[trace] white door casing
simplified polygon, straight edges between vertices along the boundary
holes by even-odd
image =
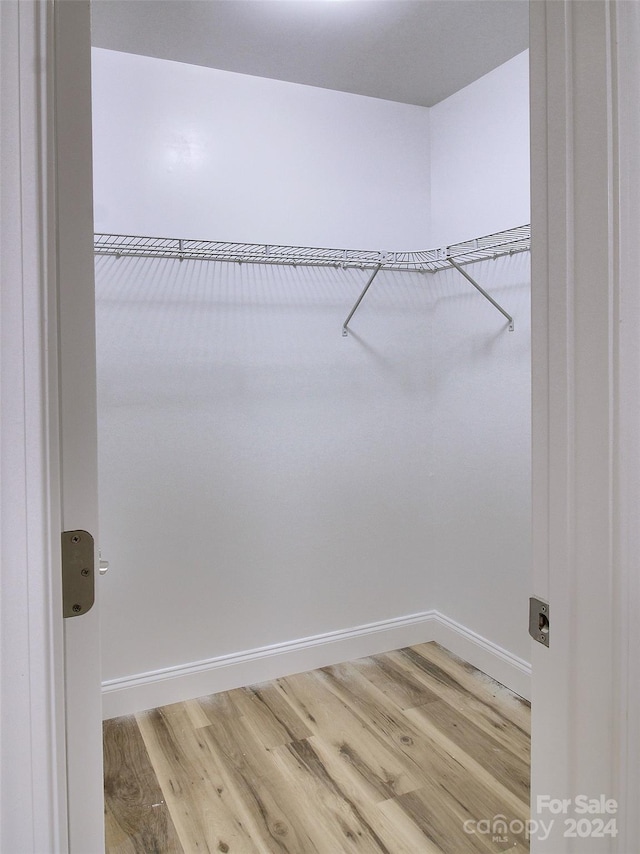
[[[0,4],[1,76],[1,194],[0,259],[2,282],[0,322],[0,582],[0,850],[10,852],[97,854],[104,850],[103,823],[100,676],[97,605],[91,613],[64,622],[62,616],[60,530],[85,528],[97,536],[97,462],[93,270],[90,66],[90,22],[88,1],[25,2],[4,0]]]
[[[57,0],[54,5],[55,51],[56,178],[56,232],[57,236],[59,389],[62,525],[64,531],[85,530],[95,537],[95,604],[88,613],[64,619],[65,657],[65,693],[67,741],[67,781],[69,797],[69,838],[71,854],[99,854],[104,848],[104,800],[102,780],[102,728],[98,553],[98,488],[95,311],[93,220],[90,9],[88,0]]]
[[[0,2],[0,560],[0,850],[4,852],[62,852],[67,850],[67,813],[62,612],[59,545],[60,517],[57,423],[57,347],[56,296],[50,205],[53,174],[53,116],[50,98],[51,20],[45,3]]]
[[[638,236],[640,229],[640,3],[620,3],[615,9],[616,71],[614,82],[617,123],[614,145],[614,174],[617,190],[614,227],[617,241],[615,263],[619,283],[614,324],[616,335],[617,393],[614,414],[616,426],[615,485],[615,508],[618,524],[614,546],[614,563],[617,568],[612,618],[615,659],[614,668],[615,688],[613,712],[616,735],[613,772],[621,802],[619,851],[632,850],[640,838],[640,671],[638,659],[640,652],[640,459],[640,243]]]
[[[533,411],[534,594],[550,601],[550,648],[532,644],[533,683],[532,816],[554,826],[549,839],[532,841],[533,854],[631,852],[639,839],[637,800],[637,740],[637,709],[628,717],[630,696],[638,697],[638,676],[628,655],[633,626],[628,607],[638,606],[637,557],[640,552],[636,519],[640,507],[638,435],[639,366],[637,337],[640,324],[638,305],[638,121],[640,22],[637,4],[603,2],[549,2],[531,3]],[[571,837],[571,819],[595,819],[574,809],[577,795],[616,799],[619,812],[596,817],[616,820],[618,835]],[[552,813],[539,796],[571,800],[566,812]]]

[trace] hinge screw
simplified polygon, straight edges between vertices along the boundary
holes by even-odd
[[[89,569],[85,568],[81,570],[81,575],[86,577],[87,576],[89,575]]]
[[[74,604],[72,609],[74,613],[78,613],[82,610],[82,606],[78,604]]]
[[[75,544],[79,543],[81,539],[80,537],[81,536],[75,535],[71,537],[71,542]]]
[[[544,634],[540,634],[539,639],[542,641],[546,640],[545,639],[545,635]]]

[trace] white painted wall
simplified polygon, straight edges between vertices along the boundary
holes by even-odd
[[[420,275],[382,274],[354,322],[355,334],[344,339],[339,326],[363,283],[362,272],[101,258],[98,262],[102,543],[113,569],[102,581],[104,679],[112,679],[436,608],[522,657],[527,652],[526,635],[511,603],[525,601],[528,555],[528,413],[527,256],[477,266],[518,317],[518,333],[506,334],[501,316],[456,274]]]
[[[431,337],[427,334],[430,297],[422,276],[382,276],[348,338],[341,336],[341,324],[363,283],[363,272],[127,259],[98,260],[102,545],[113,566],[103,582],[105,680],[413,613],[429,607],[437,577],[427,560],[431,536],[427,471],[431,463]]]
[[[530,221],[529,160],[529,83],[528,50],[519,55],[430,109],[431,127],[431,174],[432,246],[446,245],[526,224]]]
[[[503,317],[453,269],[436,275],[432,354],[433,392],[429,403],[434,431],[431,436],[433,460],[430,476],[433,536],[429,548],[429,560],[438,574],[437,610],[523,659],[529,660],[530,640],[527,632],[531,555],[530,449],[531,445],[530,366],[530,273],[528,253],[469,265],[465,269],[515,317],[515,332],[508,333]]]
[[[97,267],[102,546],[113,567],[103,581],[104,680],[111,680],[436,608],[515,655],[527,658],[526,605],[530,556],[528,258],[519,256],[469,268],[516,318],[516,333],[507,333],[501,316],[454,271],[425,276],[381,274],[353,322],[355,335],[342,339],[339,327],[367,277],[362,271],[302,270],[147,260],[99,259]],[[96,50],[95,101],[97,229],[106,231],[373,247],[428,247],[428,145],[443,148],[429,128],[429,111],[384,102]],[[289,166],[290,146],[277,151],[285,131],[274,122],[253,155],[244,138],[233,144],[233,131],[263,111],[264,87],[269,86],[279,109],[294,95],[302,124],[318,118],[317,104],[343,117],[343,136],[308,135],[307,164],[328,164],[321,177],[310,168],[299,171],[300,180],[327,183],[321,207],[309,204],[309,193],[269,195]],[[233,181],[176,143],[176,115],[196,139],[200,127],[222,136],[236,166]],[[513,88],[504,68],[478,83],[487,103],[503,103],[500,87]],[[496,195],[493,207],[475,211],[470,237],[492,232],[500,204]],[[445,224],[465,205],[465,187],[458,186],[441,213]],[[177,108],[188,74],[201,101]],[[386,220],[369,200],[372,187],[387,197]],[[266,170],[266,140],[283,169]],[[218,100],[215,114],[201,110],[210,87]],[[161,165],[153,150],[186,154]],[[243,124],[233,94],[236,83],[244,114]],[[367,159],[366,168],[350,169],[357,156]],[[411,184],[420,163],[424,178]],[[399,121],[391,139],[390,114]]]
[[[427,245],[429,226],[429,109],[108,50],[93,49],[93,86],[96,106],[94,140],[95,183],[99,189],[95,214],[95,231],[178,237],[336,247],[416,249]]]
[[[529,256],[521,255],[469,266],[466,270],[516,317],[516,330],[512,335],[499,333],[500,321],[492,326],[492,307],[486,304],[478,309],[463,283],[457,298],[439,304],[433,346],[438,393],[432,402],[434,463],[430,488],[437,495],[431,557],[440,572],[438,607],[443,613],[523,658],[530,658],[530,641],[527,633],[531,556],[531,453]],[[528,50],[430,109],[432,245],[448,245],[530,222],[529,135],[529,71]],[[448,277],[453,285],[460,275],[453,271],[437,276],[442,283]]]

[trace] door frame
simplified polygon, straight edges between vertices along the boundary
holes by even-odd
[[[15,852],[65,852],[96,854],[104,849],[100,673],[98,603],[86,614],[62,620],[61,530],[87,530],[97,538],[97,438],[93,274],[90,40],[90,0],[8,0],[0,3],[2,206],[0,229],[1,296],[0,327],[0,749],[0,850]]]
[[[68,850],[63,627],[59,536],[61,521],[58,417],[55,223],[52,218],[55,164],[53,117],[51,108],[52,8],[46,3],[1,2],[0,7],[1,188],[0,255],[2,290],[0,296],[0,727],[0,850],[36,852]]]
[[[635,4],[541,0],[532,4],[532,154],[534,245],[534,572],[532,593],[551,599],[551,648],[533,648],[534,696],[533,793],[606,793],[619,800],[619,837],[594,850],[625,852],[640,836],[638,810],[640,754],[640,684],[632,652],[640,648],[637,520],[640,515],[640,347],[640,301],[636,285],[640,256],[633,243],[640,217],[638,201],[640,134],[637,117],[624,106],[639,104],[640,15]],[[56,148],[53,93],[56,38],[53,16],[56,6],[76,0],[6,0],[0,4],[0,32],[2,63],[2,286],[0,354],[0,591],[0,748],[0,847],[9,851],[69,851],[59,536],[61,528],[58,353],[57,228],[53,178],[65,151]],[[595,145],[605,146],[605,173]],[[574,850],[568,839],[553,854]],[[589,121],[594,135],[583,145]],[[534,843],[533,852],[544,852],[544,843]],[[72,53],[57,59],[73,65]]]
[[[640,222],[640,84],[640,5],[606,0],[531,3],[532,344],[533,528],[533,594],[550,602],[550,647],[532,644],[532,817],[548,821],[555,817],[538,796],[570,800],[568,811],[556,817],[554,831],[546,841],[532,841],[533,853],[633,851],[640,834],[638,803],[639,788],[640,682],[633,652],[640,649],[637,613],[640,602],[638,574],[640,497],[640,346],[640,307],[638,229]],[[580,818],[573,801],[579,794],[617,800],[617,838],[567,838],[565,819]]]

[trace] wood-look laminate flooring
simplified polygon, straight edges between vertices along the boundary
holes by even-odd
[[[197,852],[244,854],[327,854],[388,852],[392,854],[459,854],[529,849],[522,824],[529,818],[529,704],[434,643],[429,643],[104,722],[107,854],[191,854]],[[506,819],[508,834],[495,835],[486,824],[499,815]]]

